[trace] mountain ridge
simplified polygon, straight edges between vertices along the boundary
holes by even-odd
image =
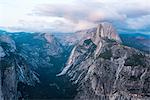
[[[62,98],[80,100],[92,100],[90,99],[99,100],[133,100],[137,99],[144,100],[149,100],[150,96],[150,73],[150,65],[149,67],[150,59],[150,55],[143,52],[130,47],[124,45],[124,42],[121,37],[117,33],[114,27],[110,23],[104,22],[106,23],[100,23],[97,28],[76,32],[75,34],[62,37],[58,38],[51,34],[47,33],[32,33],[20,32],[11,33],[3,31],[0,34],[0,61],[2,62],[0,66],[0,84],[0,91],[0,95],[3,100],[3,97],[7,99],[39,99],[58,99]],[[143,39],[143,37],[138,37],[135,39]],[[126,42],[131,41],[129,38]],[[9,92],[12,91],[11,87],[13,88],[13,92]],[[13,84],[10,83],[12,79]]]
[[[121,44],[120,37],[115,38],[111,37],[108,37],[112,35],[107,36],[107,32],[106,35],[98,36],[101,31],[97,30],[99,31],[91,34],[97,34],[96,37],[92,37],[95,35],[86,36],[89,38],[85,38],[80,41],[74,48],[68,60],[67,66],[58,75],[60,77],[64,75],[69,76],[71,81],[78,86],[78,92],[76,96],[75,95],[75,100],[92,100],[90,99],[99,100],[128,100],[133,99],[148,100],[150,97],[150,91],[148,87],[150,86],[149,78],[150,68],[149,64],[150,62],[150,57],[149,55],[142,52],[133,48],[125,46]],[[107,31],[111,33],[111,31],[107,30],[107,27],[106,29]],[[113,33],[111,34],[115,34],[117,33]]]

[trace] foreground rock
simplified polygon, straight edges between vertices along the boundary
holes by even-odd
[[[125,46],[121,45],[121,41],[119,37],[114,30],[113,26],[106,24],[100,24],[98,27],[96,32],[90,33],[93,35],[89,35],[82,39],[73,49],[68,61],[67,65],[63,70],[58,76],[65,75],[70,76],[71,80],[73,83],[78,85],[78,93],[75,98],[77,100],[138,100],[136,99],[143,100],[149,100],[150,98],[150,56],[132,48]]]

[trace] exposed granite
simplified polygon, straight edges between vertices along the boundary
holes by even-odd
[[[64,69],[58,76],[65,75],[70,76],[71,80],[73,83],[78,85],[78,93],[75,98],[77,100],[138,100],[149,100],[150,98],[150,55],[144,53],[135,49],[122,45],[120,39],[116,33],[106,33],[109,32],[114,32],[107,30],[110,28],[106,28],[102,31],[98,29],[101,29],[98,27],[97,33],[92,33],[91,37],[85,38],[80,41],[74,48],[70,57],[68,60],[67,66]],[[114,35],[108,35],[110,34],[116,34]],[[110,29],[113,30],[115,29]],[[111,36],[116,36],[114,37]]]

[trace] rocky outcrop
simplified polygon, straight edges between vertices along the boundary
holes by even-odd
[[[23,56],[19,55],[16,50],[16,46],[14,41],[8,36],[4,35],[1,35],[0,38],[0,100],[16,100],[21,96],[19,91],[17,90],[18,84],[18,82],[22,82],[29,85],[33,85],[36,83],[34,82],[39,82],[39,81],[36,75],[30,68],[28,64],[25,60]]]
[[[120,38],[111,24],[107,23],[102,23],[98,25],[97,30],[95,33],[94,32],[92,37],[90,37],[95,45],[97,46],[95,53],[95,57],[99,55],[102,47],[103,42],[102,38],[105,38],[113,40],[121,43],[121,39]]]
[[[65,75],[70,76],[71,80],[73,83],[78,85],[78,93],[75,98],[77,100],[138,100],[136,99],[143,100],[149,100],[150,98],[150,65],[150,56],[142,52],[132,48],[122,45],[119,37],[111,26],[112,25],[104,24],[103,23],[98,26],[97,31],[98,32],[90,33],[93,35],[88,36],[80,41],[74,48],[68,61],[67,65],[64,69],[58,76]]]
[[[116,31],[112,25],[112,24],[105,22],[100,23],[97,27],[95,27],[89,29],[81,30],[71,34],[64,34],[66,35],[62,37],[64,43],[65,42],[69,42],[67,43],[73,45],[78,43],[80,41],[85,39],[89,37],[91,37],[91,35],[95,35],[92,37],[95,37],[95,39],[99,40],[99,37],[107,37],[107,38],[116,40],[120,42],[121,40]]]
[[[100,37],[104,37],[102,38],[106,37],[106,38],[115,40],[119,42],[121,42],[119,35],[116,33],[116,31],[113,26],[109,23],[104,22],[104,23],[99,24],[97,28],[96,34],[94,34],[94,38],[98,40],[99,40]]]

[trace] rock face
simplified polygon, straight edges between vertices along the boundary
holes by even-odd
[[[19,91],[17,91],[18,82],[22,82],[27,84],[30,85],[34,85],[36,81],[37,82],[39,81],[35,73],[36,72],[31,71],[30,68],[25,60],[23,56],[19,55],[16,51],[16,46],[14,41],[8,36],[4,35],[0,35],[0,100],[16,100],[21,96]]]
[[[106,37],[106,38],[115,40],[119,42],[121,42],[120,38],[116,32],[113,26],[109,23],[105,23],[107,22],[103,23],[102,23],[98,25],[96,33],[95,32],[93,37],[95,40],[95,42],[99,41],[102,36],[102,38]]]
[[[88,37],[82,39],[74,48],[68,60],[67,66],[64,69],[58,76],[65,75],[69,76],[70,77],[72,82],[78,85],[78,92],[75,98],[77,100],[138,100],[136,99],[143,100],[149,100],[150,98],[150,56],[139,51],[135,49],[122,45],[119,37],[114,30],[112,26],[107,23],[103,23],[98,26],[98,27],[96,32],[90,33],[93,35],[86,36]]]
[[[93,37],[98,40],[99,40],[100,37],[106,37],[110,39],[115,39],[113,40],[121,41],[119,36],[118,35],[117,33],[116,35],[116,30],[114,28],[110,23],[104,22],[100,24],[95,28],[95,27],[90,29],[82,30],[76,32],[71,34],[68,36],[63,37],[65,38],[64,42],[65,40],[73,44],[75,44],[79,42],[79,41],[84,39],[90,36],[91,38],[91,35],[95,35]]]

